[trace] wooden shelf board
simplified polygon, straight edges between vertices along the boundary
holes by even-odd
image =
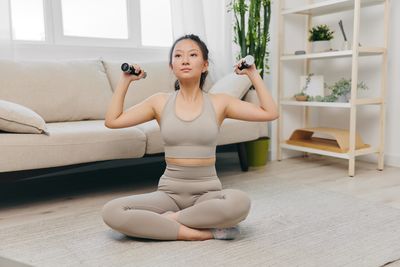
[[[357,99],[356,100],[356,105],[378,105],[383,104],[383,102],[382,98],[359,98]]]
[[[350,157],[348,153],[339,153],[323,150],[306,147],[287,144],[288,143],[281,143],[280,146],[281,148],[291,150],[310,153],[328,156],[345,159],[350,159]],[[358,156],[370,154],[374,154],[379,152],[378,148],[370,147],[369,148],[359,149],[355,151],[355,156]]]
[[[307,140],[287,140],[286,143],[291,145],[295,145],[299,146],[306,147],[327,151],[338,153],[346,153],[349,151],[342,151],[339,146],[336,140],[323,138],[313,137],[311,139]],[[363,146],[359,148],[356,150],[369,148],[369,145],[365,144]]]
[[[360,149],[356,150],[355,152],[355,156],[359,156],[363,155],[370,154],[378,153],[379,151],[380,150],[376,147],[368,147],[370,148]]]
[[[350,103],[336,102],[328,102],[300,101],[285,99],[280,102],[281,105],[296,106],[302,106],[319,107],[323,107],[342,108],[349,108],[351,107]]]
[[[291,98],[286,98],[282,100],[281,99],[280,104],[286,106],[292,106],[313,107],[322,107],[341,108],[351,108],[351,103],[347,102],[328,102],[306,101],[298,101],[294,100]],[[383,104],[382,98],[377,97],[379,98],[357,98],[355,104],[358,105],[379,105]]]
[[[339,153],[328,151],[317,149],[301,146],[287,144],[285,143],[281,143],[281,148],[298,151],[310,153],[324,155],[339,158],[345,159],[349,159],[349,155],[346,153]]]
[[[311,53],[299,55],[295,55],[291,54],[282,55],[280,59],[283,61],[295,60],[312,59],[336,58],[349,57],[350,57],[354,54],[352,50],[342,50],[340,51],[334,51],[315,53]],[[374,56],[383,54],[385,52],[385,48],[375,47],[360,47],[359,50],[359,56]]]
[[[285,9],[281,11],[282,15],[294,14],[307,15],[318,16],[322,15],[335,13],[354,9],[354,0],[329,0],[324,2],[314,3],[309,5],[292,8]],[[361,7],[365,7],[375,5],[382,4],[384,0],[361,0]]]

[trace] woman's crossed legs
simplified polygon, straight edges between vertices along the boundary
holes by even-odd
[[[209,228],[213,228],[230,227],[234,226],[247,217],[250,209],[250,198],[243,192],[236,189],[225,189],[218,191],[212,191],[205,193],[198,198],[192,206],[180,209],[176,202],[165,192],[160,190],[149,193],[129,196],[116,199],[109,202],[103,207],[103,219],[105,223],[115,230],[120,232],[129,236],[162,240],[204,240],[214,238]]]

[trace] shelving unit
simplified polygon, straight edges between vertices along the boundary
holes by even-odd
[[[299,7],[286,9],[282,7],[282,1],[279,1],[280,6],[279,23],[279,56],[280,60],[278,74],[278,103],[281,116],[278,121],[278,138],[277,159],[282,161],[282,149],[292,150],[323,155],[349,160],[348,171],[348,175],[352,178],[355,174],[355,159],[357,156],[370,154],[378,154],[378,169],[383,171],[384,165],[384,139],[385,117],[385,106],[387,63],[387,43],[389,11],[389,0],[328,0],[322,2],[312,3]],[[349,103],[329,102],[304,102],[291,99],[285,98],[284,76],[283,63],[295,61],[303,61],[305,68],[305,75],[310,72],[310,61],[324,59],[326,60],[345,57],[351,57],[351,95]],[[308,127],[309,123],[310,107],[325,108],[339,108],[348,109],[350,113],[349,129],[349,150],[345,153],[339,153],[297,145],[288,144],[283,138],[282,125],[284,121],[284,117],[282,111],[287,106],[297,107],[302,110],[304,115],[303,126]],[[334,51],[319,53],[310,53],[311,48],[309,43],[307,44],[306,54],[298,55],[290,55],[282,53],[284,45],[284,21],[287,16],[296,15],[302,15],[306,17],[308,30],[311,29],[311,23],[313,17],[341,12],[348,10],[353,10],[353,41],[351,50]],[[360,9],[371,5],[384,5],[384,34],[383,47],[377,47],[359,46]],[[379,139],[379,145],[375,147],[356,149],[356,115],[357,107],[361,105],[378,105],[380,108]],[[357,98],[357,92],[359,61],[359,57],[368,57],[371,56],[382,56],[380,93],[378,97],[370,98]]]

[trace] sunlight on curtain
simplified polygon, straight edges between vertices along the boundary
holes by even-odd
[[[164,0],[140,0],[141,18],[141,25],[142,45],[147,46],[164,46],[169,47],[172,43],[171,14],[170,1]],[[155,17],[157,19],[155,22]],[[157,6],[157,8],[153,7]]]
[[[209,56],[210,60],[210,76],[214,81],[220,78],[226,74],[232,72],[234,61],[232,50],[232,20],[231,13],[227,13],[226,6],[230,1],[228,0],[171,0],[172,23],[174,40],[185,34],[193,33],[199,36],[207,45],[210,52]]]

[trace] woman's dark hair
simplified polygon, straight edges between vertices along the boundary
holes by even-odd
[[[204,60],[208,60],[208,53],[209,53],[208,49],[206,45],[197,35],[191,34],[187,34],[177,39],[173,44],[170,50],[169,57],[169,61],[170,67],[172,64],[172,57],[173,51],[176,45],[179,41],[188,39],[193,41],[197,43],[202,53],[203,57]],[[200,88],[202,91],[205,80],[208,74],[208,71],[206,71],[201,74],[200,81]],[[179,90],[180,89],[179,82],[177,79],[175,82],[175,90]]]

